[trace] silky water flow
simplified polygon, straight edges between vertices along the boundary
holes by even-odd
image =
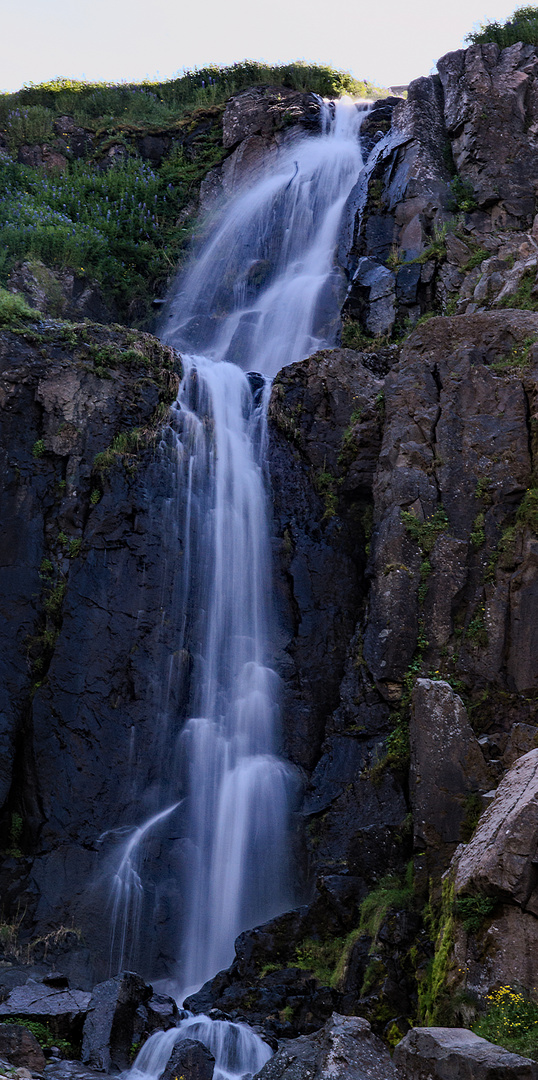
[[[278,677],[271,668],[271,594],[270,539],[264,467],[269,380],[280,368],[334,342],[345,283],[334,259],[344,205],[362,166],[358,131],[365,112],[349,99],[321,103],[321,132],[290,136],[258,180],[235,197],[221,211],[199,256],[176,286],[159,336],[182,352],[184,375],[170,423],[163,435],[162,451],[178,462],[185,541],[182,556],[184,630],[178,646],[192,654],[190,715],[179,736],[179,759],[183,764],[183,800],[173,801],[132,832],[122,846],[113,882],[113,933],[122,965],[128,956],[128,935],[141,933],[140,898],[144,890],[144,845],[157,825],[181,807],[189,856],[188,871],[178,886],[183,908],[175,990],[179,1002],[232,962],[236,935],[293,906],[287,834],[290,802],[296,785],[293,770],[276,755],[278,740]],[[216,1058],[214,1080],[238,1080],[254,1075],[271,1055],[270,1047],[246,1025],[186,1014],[178,1028],[153,1034],[142,1048],[131,1071],[132,1080],[158,1080],[177,1041],[188,1037],[204,1042]]]

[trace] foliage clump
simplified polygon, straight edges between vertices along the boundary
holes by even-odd
[[[538,8],[532,4],[515,9],[511,17],[503,23],[493,21],[481,25],[478,30],[472,31],[467,35],[465,40],[471,44],[482,44],[493,42],[503,49],[518,42],[538,46]]]
[[[473,1031],[478,1035],[515,1053],[538,1060],[538,1003],[511,986],[501,986],[486,997],[486,1012],[473,1027]]]

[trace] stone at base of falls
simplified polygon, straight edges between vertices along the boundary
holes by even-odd
[[[334,1080],[395,1080],[398,1075],[385,1045],[372,1033],[369,1022],[362,1018],[344,1016],[334,1013],[328,1022],[316,1033],[290,1041],[270,1059],[256,1076],[255,1080],[324,1080]]]
[[[36,1021],[48,1024],[55,1034],[59,1037],[74,1041],[80,1038],[83,1021],[89,1006],[91,995],[87,992],[75,989],[58,988],[29,980],[24,986],[17,986],[9,995],[6,1001],[0,1004],[0,1020],[5,1017]]]
[[[212,1080],[215,1063],[215,1059],[207,1047],[197,1040],[185,1039],[177,1043],[174,1047],[163,1074],[160,1080],[176,1080],[179,1076],[185,1080]]]
[[[408,1080],[466,1080],[471,1077],[475,1080],[538,1080],[538,1063],[510,1052],[499,1046],[492,1044],[465,1028],[451,1028],[433,1027],[411,1029],[395,1049],[393,1059],[399,1073]]]
[[[168,1012],[161,1023],[157,1023],[158,1013],[152,1006],[152,989],[137,973],[125,972],[116,977],[98,985],[93,990],[83,1031],[82,1058],[83,1062],[93,1068],[107,1072],[111,1069],[122,1070],[130,1067],[132,1045],[140,1042],[145,1033],[173,1026]],[[159,996],[157,1000],[160,1007],[165,999]]]
[[[83,1065],[80,1061],[72,1060],[65,1060],[58,1057],[52,1057],[44,1069],[44,1076],[49,1080],[104,1080],[104,1075],[102,1071],[94,1070]]]
[[[22,1026],[7,1024],[0,1024],[0,1058],[7,1059],[11,1065],[25,1067],[37,1072],[42,1072],[46,1063],[42,1049],[34,1035],[28,1030]]]

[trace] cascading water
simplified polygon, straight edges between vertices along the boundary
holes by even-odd
[[[162,338],[185,352],[200,352],[214,360],[227,360],[272,377],[285,366],[334,341],[346,283],[333,261],[344,204],[363,164],[358,133],[364,114],[350,98],[321,105],[322,134],[291,141],[270,171],[231,201],[201,254],[176,291],[162,331]]]
[[[277,757],[278,678],[269,666],[271,630],[269,531],[264,480],[265,414],[269,383],[244,371],[254,368],[266,376],[334,341],[343,290],[342,276],[333,263],[343,207],[362,165],[358,133],[364,112],[347,99],[321,105],[321,134],[290,138],[272,169],[228,203],[205,246],[171,299],[161,337],[181,350],[186,371],[164,444],[175,453],[182,476],[184,633],[179,647],[192,655],[190,715],[178,738],[178,770],[183,783],[186,860],[181,889],[183,905],[176,980],[178,996],[195,989],[232,961],[234,938],[242,931],[266,920],[293,904],[288,875],[287,834],[290,794],[294,784],[292,770]],[[267,1045],[244,1025],[223,1025],[203,1017],[188,1017],[176,1030],[151,1036],[132,1069],[138,1080],[159,1077],[175,1040],[192,1036],[205,1042],[216,1056],[215,1080],[244,1077],[257,1071],[271,1054]],[[125,843],[116,876],[116,895],[143,888],[140,845],[153,823],[174,811],[175,803],[140,827]],[[117,933],[125,937],[126,918],[117,910]]]

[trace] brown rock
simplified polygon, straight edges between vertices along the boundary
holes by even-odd
[[[23,1026],[0,1023],[0,1057],[7,1060],[15,1066],[23,1066],[37,1072],[43,1072],[46,1062],[42,1049],[34,1035]]]
[[[534,749],[518,760],[501,782],[492,803],[484,813],[474,837],[459,857],[455,880],[456,893],[486,894],[511,900],[535,915],[538,915],[538,749]]]
[[[232,147],[250,135],[270,135],[290,122],[316,121],[319,114],[319,103],[314,94],[304,94],[278,87],[255,86],[231,98],[226,107],[223,118],[223,146]]]

